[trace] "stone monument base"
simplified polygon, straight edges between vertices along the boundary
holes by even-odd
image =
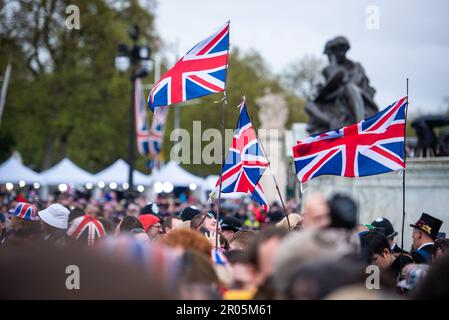
[[[322,192],[326,197],[338,192],[345,193],[353,197],[359,205],[359,223],[370,223],[378,217],[386,217],[391,221],[395,229],[399,234],[395,239],[400,246],[400,236],[402,221],[402,171],[354,179],[332,176],[322,176],[313,179],[306,184],[303,196],[304,201],[314,192]],[[440,232],[445,232],[449,236],[449,157],[425,158],[407,159],[406,182],[406,204],[405,209],[406,213],[404,235],[404,249],[409,250],[411,246],[412,229],[409,225],[417,221],[423,211],[442,220],[443,224]]]

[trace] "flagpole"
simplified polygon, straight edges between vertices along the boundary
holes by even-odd
[[[253,126],[254,127],[257,139],[259,141],[262,151],[268,162],[268,166],[269,168],[275,184],[276,189],[280,199],[282,207],[283,207],[284,215],[287,220],[289,230],[291,227],[290,221],[288,216],[284,201],[282,196],[275,176],[273,171],[271,167],[271,163],[266,152],[262,142],[260,141],[257,127],[252,119],[252,118],[249,112],[248,111],[248,115]],[[243,95],[243,91],[242,89],[242,93]]]
[[[225,161],[225,107],[227,103],[227,79],[229,67],[230,43],[229,41],[228,46],[228,53],[226,61],[226,75],[224,91],[224,97],[221,108],[222,113],[221,124],[222,148],[222,163],[220,172],[219,177],[219,191],[217,208],[216,223],[216,231],[215,248],[218,249],[219,239],[219,226],[220,206],[222,190],[222,177],[223,169]],[[230,19],[228,22],[229,26],[228,32],[230,36]]]
[[[404,165],[403,175],[402,192],[402,201],[403,211],[402,220],[401,241],[401,255],[403,255],[404,247],[404,238],[405,216],[406,215],[405,208],[405,190],[406,168],[406,135],[407,113],[408,108],[409,84],[409,78],[407,78],[406,81],[406,107],[404,111]],[[401,266],[402,264],[402,258],[401,260]]]

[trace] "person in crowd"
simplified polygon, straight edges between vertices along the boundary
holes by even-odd
[[[443,222],[440,220],[428,214],[423,213],[418,221],[414,224],[409,225],[413,228],[412,238],[413,242],[411,255],[416,263],[431,263],[432,259],[432,253],[434,242],[437,237],[439,231]]]
[[[143,226],[143,230],[147,233],[150,240],[152,240],[156,238],[162,234],[163,230],[160,218],[154,215],[150,214],[142,214],[144,215],[140,215],[138,219],[142,225]]]
[[[391,251],[394,254],[401,254],[403,249],[395,242],[395,237],[399,234],[394,229],[392,224],[387,218],[381,217],[373,221],[371,224],[374,228],[383,230],[384,233],[389,243]],[[404,253],[408,253],[408,252],[404,250]]]
[[[95,240],[102,238],[106,236],[106,232],[104,227],[102,223],[96,218],[90,215],[83,215],[85,216],[78,217],[71,221],[68,229],[67,234],[71,239],[79,241],[91,246],[97,241]]]
[[[149,214],[155,215],[155,216],[159,217],[162,222],[162,218],[160,215],[160,209],[158,205],[155,203],[151,202],[147,204],[140,210],[140,215]]]
[[[310,229],[324,229],[330,226],[331,222],[331,219],[327,202],[324,196],[320,194],[314,194],[305,202],[303,214],[303,227],[305,230]]]
[[[182,228],[178,228],[160,238],[160,242],[170,247],[174,248],[183,252],[186,250],[193,250],[198,252],[202,254],[210,260],[212,247],[208,239],[202,234],[197,231],[190,229]]]
[[[299,230],[302,228],[303,220],[302,216],[298,214],[294,213],[292,213],[288,215],[288,220],[286,216],[279,222],[276,225],[276,227],[281,228],[293,230]]]
[[[327,202],[327,205],[329,209],[329,215],[331,221],[329,227],[334,228],[348,230],[353,230],[357,226],[358,208],[356,203],[350,196],[343,194],[337,193],[330,198]]]
[[[5,242],[7,237],[6,220],[6,218],[4,214],[2,213],[0,213],[0,244]]]
[[[446,300],[449,296],[449,256],[443,256],[430,266],[427,274],[418,288],[412,292],[411,297],[412,299],[435,300]]]
[[[168,233],[175,229],[180,227],[183,222],[181,218],[178,216],[170,215],[164,220],[163,225],[163,226],[165,233]]]
[[[42,222],[42,228],[43,240],[52,242],[59,245],[64,245],[66,238],[66,231],[68,227],[68,223],[70,211],[65,207],[58,203],[56,203],[51,205],[47,208],[38,212],[38,216]]]
[[[432,261],[434,262],[441,258],[445,256],[449,256],[449,239],[437,239],[434,243],[433,249],[432,252]]]
[[[181,210],[180,216],[183,221],[190,221],[197,215],[201,214],[201,211],[196,207],[192,206],[188,206]]]
[[[217,228],[217,221],[215,215],[211,212],[209,212],[205,214],[198,214],[193,217],[191,221],[191,228],[198,231],[203,233],[208,232],[216,232]],[[218,231],[222,231],[219,225],[218,227]]]
[[[232,268],[234,277],[230,289],[240,291],[240,295],[239,298],[244,298],[242,297],[251,298],[255,293],[257,288],[256,285],[256,270],[253,264],[247,251],[243,250],[230,250],[225,253],[225,255]]]
[[[391,249],[390,243],[385,235],[375,230],[373,230],[361,236],[361,247],[362,257],[367,263],[377,265],[380,269],[391,273],[394,279],[398,277],[402,270],[405,266],[414,262],[411,256],[407,254],[394,255]]]
[[[419,290],[419,286],[421,285],[427,274],[429,269],[429,264],[407,264],[402,270],[398,281],[397,286],[402,294],[409,297],[415,292],[413,291]]]
[[[138,218],[139,216],[140,211],[140,207],[136,204],[134,203],[130,203],[127,208],[126,213],[128,215],[134,216],[134,217]]]
[[[257,234],[257,233],[251,230],[243,230],[235,233],[233,236],[229,241],[229,246],[230,250],[244,250],[244,251],[248,250],[251,243],[256,238]]]
[[[254,266],[256,271],[255,284],[259,289],[262,288],[266,291],[270,291],[271,283],[271,279],[269,279],[274,270],[275,258],[278,250],[284,237],[288,234],[288,230],[282,228],[270,227],[261,231],[253,240],[248,247],[247,251],[251,261]],[[267,295],[264,295],[265,298]]]
[[[17,202],[14,208],[8,212],[11,214],[11,232],[8,236],[8,242],[10,238],[23,239],[31,239],[36,238],[40,235],[41,227],[38,214],[37,213],[37,207],[29,203],[23,202]]]
[[[225,238],[228,242],[233,237],[235,233],[242,230],[242,222],[237,218],[233,216],[224,216],[222,220],[220,225],[221,227],[221,233]]]

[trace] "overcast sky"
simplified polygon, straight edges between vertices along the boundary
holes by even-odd
[[[306,55],[313,55],[325,58],[322,54],[325,42],[338,35],[345,35],[352,45],[347,57],[353,60],[361,62],[373,86],[377,91],[375,98],[381,109],[406,94],[406,77],[410,78],[409,94],[410,100],[410,112],[433,113],[441,110],[445,107],[443,99],[449,95],[449,0],[397,0],[393,1],[337,0],[315,0],[311,1],[285,0],[268,1],[246,0],[188,0],[159,0],[156,9],[156,27],[163,40],[168,43],[178,43],[179,53],[182,55],[195,44],[217,29],[229,19],[231,20],[231,47],[236,46],[244,50],[256,49],[263,57],[274,72],[279,74],[291,63]],[[371,4],[379,7],[379,29],[367,29],[367,21],[370,17],[366,10]]]

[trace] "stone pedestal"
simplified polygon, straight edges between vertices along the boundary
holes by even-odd
[[[259,135],[259,139],[265,149],[269,162],[270,160],[272,170],[267,169],[260,181],[269,205],[275,201],[280,204],[279,196],[275,184],[271,175],[274,174],[284,201],[286,201],[286,194],[287,176],[284,139],[285,126],[288,114],[288,110],[286,102],[283,96],[277,94],[273,94],[267,89],[263,97],[256,99],[256,103],[259,107],[259,112],[258,114],[261,125],[258,131]]]
[[[402,223],[402,172],[394,172],[386,174],[353,179],[333,176],[324,176],[312,179],[305,185],[304,200],[314,192],[321,192],[327,196],[337,192],[342,192],[351,196],[359,203],[359,223],[370,223],[378,217],[387,217],[392,223],[395,229],[399,234],[395,239],[400,245],[400,235]],[[440,231],[449,234],[449,158],[439,158],[407,159],[406,182],[406,213],[404,239],[405,249],[410,250],[412,229],[409,225],[417,221],[423,211],[442,220],[443,224]]]

